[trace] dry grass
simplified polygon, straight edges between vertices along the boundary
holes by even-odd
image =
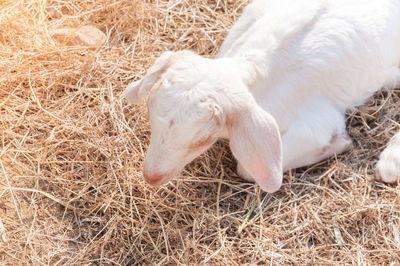
[[[271,195],[259,192],[253,184],[243,183],[234,172],[235,164],[225,142],[218,142],[213,149],[186,168],[181,179],[159,189],[147,187],[141,177],[141,168],[150,133],[144,108],[127,104],[121,93],[129,81],[141,77],[159,54],[165,50],[191,49],[207,57],[215,54],[227,31],[247,1],[221,0],[122,0],[118,1],[8,0],[0,3],[0,264],[9,265],[17,264],[52,265],[75,264],[208,264],[212,265],[253,263],[286,264],[400,264],[400,186],[387,186],[373,181],[374,167],[379,153],[394,132],[399,129],[400,113],[400,91],[378,93],[368,106],[354,111],[349,117],[349,130],[356,146],[353,151],[309,168],[294,171],[287,175],[280,191]],[[105,45],[97,50],[76,46],[68,46],[53,39],[50,32],[60,27],[75,27],[81,25],[94,25],[108,35]],[[238,227],[244,222],[255,198],[259,201],[241,233],[237,234]]]

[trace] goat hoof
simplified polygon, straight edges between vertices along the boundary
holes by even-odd
[[[395,183],[399,181],[400,177],[400,133],[398,133],[389,143],[385,150],[381,154],[377,166],[376,180],[387,183]]]

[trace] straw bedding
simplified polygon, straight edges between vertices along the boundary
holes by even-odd
[[[191,49],[205,56],[215,55],[227,31],[248,1],[218,0],[122,0],[118,1],[2,0],[0,7],[0,265],[19,264],[50,265],[79,264],[109,265],[186,264],[235,265],[249,263],[285,265],[290,264],[400,264],[400,186],[388,186],[374,181],[374,166],[381,151],[389,139],[400,127],[400,91],[381,90],[368,104],[349,113],[348,127],[355,146],[352,151],[310,167],[288,173],[279,192],[272,194],[263,193],[252,184],[243,182],[235,173],[235,163],[225,141],[218,142],[212,149],[185,168],[180,178],[161,188],[149,188],[141,178],[141,168],[150,134],[144,106],[129,105],[121,94],[128,82],[140,78],[163,50]],[[85,25],[95,26],[105,34],[104,44],[97,48],[70,43],[67,38],[56,38],[53,32],[65,28],[76,29]]]

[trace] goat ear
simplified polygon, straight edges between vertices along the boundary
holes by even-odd
[[[246,110],[241,110],[231,115],[228,119],[228,127],[231,151],[241,165],[248,171],[263,190],[267,192],[274,192],[280,188],[282,181],[282,151],[280,134],[275,119],[256,104],[253,106],[245,107]]]
[[[153,65],[148,71],[146,75],[141,80],[134,82],[130,83],[125,90],[125,95],[128,100],[133,103],[139,103],[143,102],[145,98],[149,95],[150,92],[153,87],[161,77],[163,73],[167,70],[169,62],[170,57],[174,52],[165,52],[157,59]]]

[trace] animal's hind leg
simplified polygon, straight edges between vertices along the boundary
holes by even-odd
[[[343,126],[334,128],[327,130],[323,126],[320,128],[315,127],[310,129],[307,125],[294,127],[282,137],[283,153],[283,170],[293,169],[314,164],[336,154],[342,153],[348,150],[353,146],[351,140],[345,129],[344,120],[343,122]]]
[[[328,101],[320,100],[314,102],[314,105],[310,105],[308,109],[299,114],[296,120],[292,122],[285,132],[281,135],[282,141],[282,165],[284,173],[289,169],[293,169],[313,164],[325,159],[335,154],[339,154],[348,150],[352,147],[352,143],[346,131],[345,124],[345,118],[344,114]],[[253,181],[252,176],[238,162],[237,170],[239,175],[246,180]]]
[[[389,183],[394,183],[400,180],[400,131],[389,141],[388,145],[381,154],[378,162],[376,167],[377,169],[377,179],[384,182]],[[389,88],[394,88],[400,86],[400,68],[394,68],[390,77],[385,83],[384,85]]]
[[[283,160],[282,164],[284,173],[289,169],[293,169],[314,164],[336,154],[342,153],[348,150],[352,147],[352,143],[345,129],[345,124],[344,115],[338,113],[333,110],[325,110],[325,116],[323,110],[319,110],[320,112],[307,113],[292,123],[288,130],[283,134],[282,139]],[[244,179],[251,182],[255,180],[238,162],[237,169],[238,174]]]
[[[381,154],[379,160],[377,164],[377,179],[387,183],[393,183],[397,182],[400,178],[400,132],[398,132],[390,141],[388,145],[385,149]]]
[[[294,169],[300,167],[307,166],[316,163],[336,154],[342,153],[348,150],[352,147],[352,143],[346,130],[345,123],[345,115],[328,101],[320,100],[306,110],[299,116],[297,120],[292,122],[286,133],[282,135],[283,155],[283,170]]]

